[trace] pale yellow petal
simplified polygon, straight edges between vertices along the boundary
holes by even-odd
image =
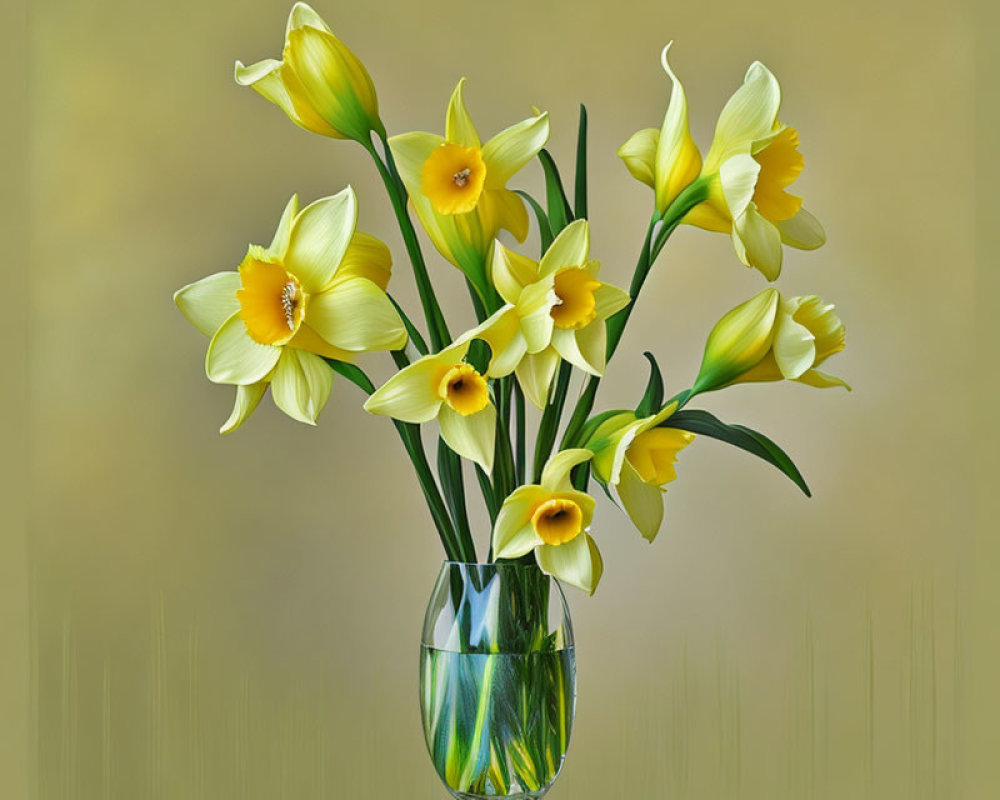
[[[618,494],[629,517],[644,538],[652,542],[658,533],[663,517],[663,498],[664,490],[655,485],[644,482],[630,463],[626,460],[623,466],[617,486]]]
[[[796,379],[813,366],[816,356],[815,337],[807,327],[795,321],[783,302],[776,320],[772,350],[777,365],[785,379]]]
[[[281,352],[281,348],[257,343],[248,334],[245,326],[237,311],[217,331],[210,342],[206,358],[206,372],[208,379],[216,383],[231,384],[251,384],[262,380],[275,367]]]
[[[597,320],[579,330],[555,328],[552,333],[552,346],[561,357],[583,371],[595,376],[603,375],[606,364],[606,355],[607,339],[605,322]]]
[[[757,269],[770,281],[777,280],[781,271],[783,254],[779,230],[759,213],[752,202],[745,210],[742,215],[734,220],[732,238],[737,255],[744,264]]]
[[[594,291],[596,318],[595,322],[606,319],[625,307],[631,302],[629,294],[616,286],[602,283],[600,287]]]
[[[181,312],[195,328],[205,335],[212,337],[225,321],[240,309],[236,293],[241,286],[239,272],[220,272],[209,276],[181,288],[174,295],[174,301]]]
[[[562,267],[580,267],[586,263],[589,255],[590,241],[590,235],[589,224],[587,220],[576,220],[563,229],[555,239],[542,258],[539,264],[539,275],[543,277],[553,274]]]
[[[458,83],[451,97],[446,116],[446,130],[445,137],[447,141],[465,147],[481,147],[481,141],[464,103],[464,85],[467,80],[463,77]]]
[[[328,400],[332,385],[333,371],[320,357],[306,351],[289,348],[284,348],[271,380],[272,395],[276,405],[290,417],[304,423],[313,425]]]
[[[660,134],[659,130],[655,128],[646,128],[638,131],[634,134],[618,149],[617,154],[633,177],[652,188],[655,188],[655,166],[656,152]]]
[[[220,429],[220,434],[227,434],[239,428],[249,417],[257,407],[266,390],[268,384],[264,381],[248,385],[237,385],[235,403],[230,416]]]
[[[357,220],[357,201],[353,189],[349,186],[337,194],[315,201],[302,210],[292,223],[287,250],[283,261],[286,269],[298,278],[306,292],[313,294],[321,291],[331,283],[338,267],[352,240]]]
[[[293,122],[303,128],[328,135],[332,135],[329,125],[321,120],[316,119],[317,125],[308,125],[299,114],[283,80],[284,71],[282,62],[274,59],[266,59],[247,66],[238,60],[235,65],[235,80],[239,85],[251,87],[266,99],[281,108]]]
[[[515,192],[503,188],[499,189],[485,189],[480,196],[476,211],[481,220],[482,227],[487,236],[494,236],[502,230],[508,230],[518,242],[524,242],[529,231],[529,219],[524,202]]]
[[[536,507],[549,498],[549,493],[539,486],[527,485],[518,488],[506,498],[498,514],[494,527],[492,540],[495,558],[519,558],[543,543],[530,522]]]
[[[497,241],[494,247],[491,263],[491,276],[493,284],[505,302],[513,304],[517,303],[523,289],[538,280],[538,265],[536,261],[510,250]]]
[[[519,363],[515,371],[518,382],[529,401],[539,409],[543,409],[547,402],[554,374],[560,360],[558,355],[554,349],[550,347],[536,354],[526,354]]]
[[[313,27],[330,33],[330,28],[315,10],[310,6],[303,2],[296,2],[293,6],[289,15],[286,26],[286,37],[292,30],[307,26]]]
[[[459,413],[446,405],[442,405],[438,414],[441,436],[449,447],[459,455],[478,464],[488,473],[492,471],[493,464],[496,430],[496,408],[490,403],[480,411],[467,416]]]
[[[526,342],[520,331],[520,322],[515,307],[505,306],[470,333],[471,337],[481,339],[487,343],[491,350],[491,358],[488,370],[489,377],[503,377],[512,373],[526,353]]]
[[[810,213],[803,208],[792,218],[774,223],[779,231],[782,242],[797,249],[810,250],[820,248],[826,241],[826,235],[820,222]]]
[[[359,277],[368,279],[382,290],[386,290],[391,276],[392,260],[389,248],[379,239],[356,230],[334,276],[334,281],[338,282],[346,278]]]
[[[442,379],[456,362],[450,359],[442,359],[435,355],[422,358],[395,374],[372,394],[364,405],[365,410],[373,414],[388,416],[406,422],[425,423],[437,417],[443,401],[439,389]]]
[[[401,349],[407,341],[407,334],[401,318],[385,293],[367,278],[351,278],[335,283],[331,289],[309,298],[304,322],[315,330],[321,337],[336,347],[352,351],[393,350]]]
[[[593,473],[602,483],[613,484],[617,482],[621,464],[624,460],[626,450],[642,423],[632,412],[622,412],[611,417],[600,424],[590,437],[586,446],[594,452],[593,463]]]
[[[586,533],[582,533],[567,543],[559,546],[541,545],[535,551],[538,564],[542,571],[563,582],[576,587],[592,595],[596,589],[603,572],[603,562],[595,541]]]
[[[541,478],[541,486],[552,492],[563,492],[572,490],[572,485],[570,481],[570,474],[573,468],[588,461],[594,456],[590,450],[583,448],[574,448],[561,451],[552,456],[546,463]]]
[[[658,139],[655,158],[656,208],[662,213],[684,188],[697,178],[701,169],[701,159],[700,154],[690,134],[686,96],[682,85],[669,65],[668,55],[672,42],[662,50],[661,63],[672,83],[671,96]]]
[[[292,224],[299,211],[299,199],[297,194],[293,194],[283,211],[276,231],[267,251],[270,256],[279,260],[283,259],[287,250]]]
[[[711,147],[705,159],[703,170],[707,175],[715,172],[724,161],[738,153],[751,153],[755,141],[771,135],[777,123],[777,115],[780,104],[780,88],[773,74],[761,62],[754,62],[748,69],[742,86],[733,94],[720,113]]]
[[[537,353],[548,347],[552,339],[555,328],[551,310],[559,299],[554,291],[552,275],[525,288],[519,297],[516,308],[516,312],[520,320],[520,330],[526,342],[527,353]]]
[[[486,189],[496,189],[503,188],[509,179],[535,157],[549,139],[549,122],[547,112],[511,126],[492,137],[483,147],[483,157],[487,167]]]
[[[761,168],[760,164],[749,155],[735,155],[722,164],[719,171],[719,175],[722,192],[731,218],[735,219],[743,214],[752,201],[756,184]]]
[[[800,376],[796,381],[816,388],[825,388],[842,387],[850,391],[851,387],[847,382],[840,378],[812,368]]]

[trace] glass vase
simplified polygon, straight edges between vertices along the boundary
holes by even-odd
[[[420,671],[420,699],[425,738],[435,769],[453,797],[461,799],[517,798],[534,800],[543,796],[558,776],[565,757],[575,713],[576,681],[574,644],[571,620],[560,585],[535,566],[516,563],[473,564],[444,562],[427,609],[422,637]]]

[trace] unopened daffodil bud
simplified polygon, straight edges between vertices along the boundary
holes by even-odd
[[[363,63],[337,38],[319,15],[307,3],[294,4],[288,20],[282,60],[268,59],[246,66],[237,60],[234,78],[240,85],[249,86],[283,110],[294,123],[307,130],[330,137],[354,140],[369,145],[372,132],[384,137],[385,131],[379,116],[377,96],[371,79]]]
[[[385,293],[392,263],[388,248],[375,238],[356,231],[357,205],[353,190],[349,187],[337,195],[319,200],[300,210],[297,195],[288,202],[270,246],[266,248],[252,245],[237,271],[216,273],[176,291],[174,300],[187,319],[211,340],[205,360],[207,377],[214,382],[237,386],[237,401],[230,419],[221,432],[233,430],[246,420],[269,385],[276,404],[289,416],[312,425],[329,397],[333,373],[322,357],[349,362],[362,351],[400,349],[408,339],[401,319]]]
[[[589,495],[573,488],[570,478],[572,468],[591,459],[592,453],[585,449],[572,449],[558,452],[545,464],[540,483],[521,486],[506,498],[498,514],[493,531],[493,550],[496,558],[515,559],[533,551],[541,571],[593,595],[603,571],[603,564],[599,550],[588,532],[593,517],[595,502]]]

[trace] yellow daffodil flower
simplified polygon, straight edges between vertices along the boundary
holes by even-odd
[[[593,470],[597,478],[606,485],[615,487],[627,514],[641,534],[650,542],[654,540],[662,524],[664,486],[676,478],[675,463],[678,453],[695,439],[693,434],[682,430],[658,426],[677,410],[677,402],[665,406],[657,415],[639,418],[633,412],[623,412],[606,420],[596,429],[587,446],[594,451]]]
[[[246,420],[270,384],[276,405],[294,419],[313,424],[329,397],[333,375],[321,356],[348,361],[361,351],[400,349],[408,339],[402,321],[384,291],[390,277],[391,259],[388,248],[377,239],[356,231],[357,203],[351,187],[336,195],[318,200],[300,211],[297,195],[290,198],[269,248],[252,245],[237,271],[219,272],[180,289],[173,297],[181,311],[194,326],[211,339],[206,359],[206,373],[212,382],[237,385],[237,405],[221,432],[233,430]]]
[[[459,455],[478,463],[487,472],[491,471],[493,462],[496,424],[496,410],[491,400],[487,379],[464,359],[474,337],[471,332],[438,353],[425,356],[401,370],[372,394],[363,407],[371,413],[388,416],[404,422],[421,424],[437,418],[442,437],[449,447]]]
[[[662,128],[640,130],[619,149],[619,155],[633,176],[656,189],[656,209],[662,214],[683,188],[699,178],[708,183],[708,199],[689,212],[683,221],[709,230],[731,234],[737,255],[745,265],[758,269],[769,280],[776,280],[782,267],[782,243],[800,249],[816,249],[825,242],[825,234],[818,220],[803,208],[801,198],[786,192],[801,172],[805,161],[798,151],[799,139],[796,129],[779,124],[780,88],[774,75],[760,62],[754,62],[747,71],[743,84],[731,97],[720,114],[711,146],[703,162],[689,132],[686,98],[682,86],[668,64],[669,44],[662,53],[662,64],[674,86]]]
[[[793,380],[820,388],[848,385],[840,379],[819,371],[817,367],[832,355],[844,349],[845,333],[843,324],[833,312],[834,308],[815,296],[784,298],[774,289],[767,289],[729,312],[716,324],[709,336],[700,371],[692,393],[708,391],[739,382]]]
[[[389,145],[416,213],[434,245],[445,258],[464,272],[484,296],[489,290],[486,265],[492,241],[501,229],[509,230],[519,242],[525,240],[529,225],[527,212],[521,199],[505,187],[509,179],[535,157],[548,139],[549,125],[547,113],[541,113],[505,129],[483,144],[466,109],[463,96],[464,77],[456,87],[449,103],[444,137],[419,131],[390,137]]]
[[[844,387],[850,391],[850,387],[844,380],[815,369],[831,356],[845,349],[845,327],[836,314],[834,305],[825,303],[818,295],[781,298],[777,311],[771,348],[761,361],[734,381],[738,383],[792,380],[817,388]]]
[[[587,531],[592,521],[595,503],[589,495],[573,488],[570,478],[571,469],[593,457],[591,451],[584,449],[570,449],[558,453],[545,464],[540,484],[521,485],[504,501],[496,520],[493,533],[493,550],[496,558],[518,558],[534,551],[538,566],[546,573],[593,595],[603,571],[603,562],[597,546]]]
[[[319,15],[307,4],[299,2],[294,5],[288,19],[282,60],[266,59],[248,66],[236,61],[235,78],[240,85],[249,86],[283,110],[294,123],[308,131],[335,138],[352,139],[369,145],[372,131],[385,136],[384,127],[379,116],[377,96],[371,79],[362,62],[337,38]]]
[[[515,371],[526,396],[539,408],[545,407],[553,375],[561,358],[593,376],[603,374],[606,362],[606,319],[628,304],[629,294],[597,279],[600,263],[589,258],[590,241],[589,222],[580,219],[567,226],[556,238],[539,262],[515,253],[498,243],[495,247],[491,267],[493,284],[507,304],[482,325],[478,335],[489,343],[492,351],[489,373],[491,377],[501,377]]]

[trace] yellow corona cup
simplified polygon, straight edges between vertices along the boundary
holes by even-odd
[[[235,78],[240,85],[249,86],[283,110],[294,123],[307,130],[330,137],[355,140],[365,144],[369,143],[372,131],[384,137],[385,131],[379,116],[378,102],[373,83],[364,65],[351,50],[338,39],[319,15],[306,3],[295,3],[288,19],[282,60],[266,59],[248,66],[236,61]]]

